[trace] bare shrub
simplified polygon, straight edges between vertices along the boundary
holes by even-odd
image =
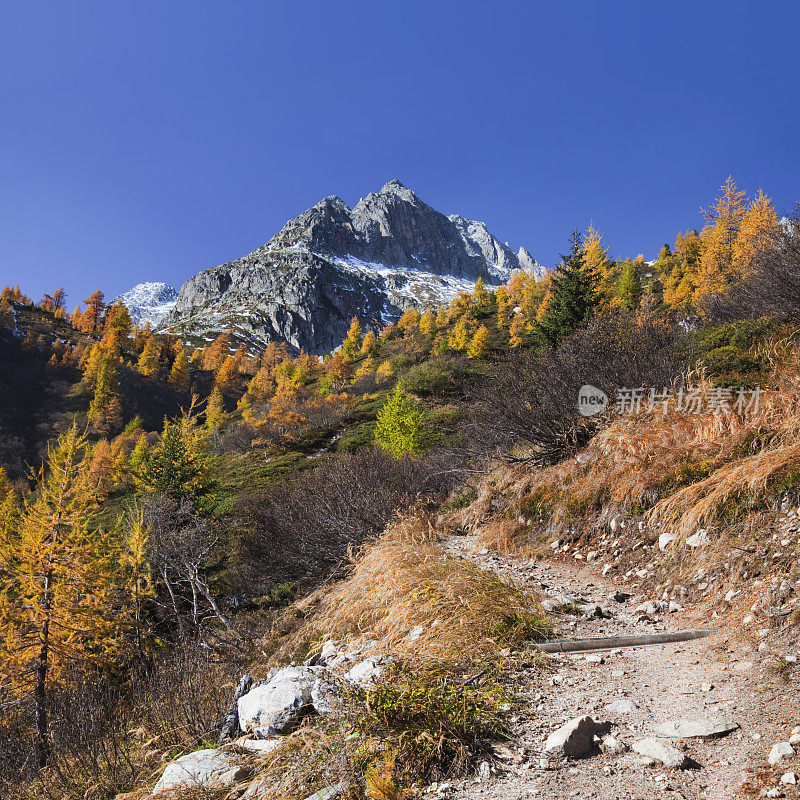
[[[790,219],[784,220],[778,233],[762,243],[754,259],[749,276],[732,286],[724,296],[710,298],[708,310],[712,318],[723,321],[730,321],[755,317],[769,317],[781,320],[795,319],[800,313],[800,216],[795,215]]]
[[[600,418],[584,418],[578,413],[578,391],[585,383],[601,389],[612,399],[617,389],[645,386],[666,387],[675,385],[689,365],[690,346],[687,337],[676,327],[663,320],[644,314],[637,315],[619,312],[598,317],[563,341],[559,347],[540,351],[513,351],[500,364],[492,378],[478,386],[473,393],[474,404],[469,434],[473,446],[485,450],[498,450],[508,459],[545,466],[579,450],[596,432]]]
[[[186,632],[185,621],[188,617],[195,629],[212,616],[230,628],[230,622],[220,609],[204,576],[204,569],[219,543],[219,532],[214,522],[208,518],[199,516],[190,500],[177,501],[164,493],[145,496],[142,507],[142,524],[148,531],[148,560],[153,569],[157,582],[165,594],[161,603],[161,608],[170,611],[182,632]]]
[[[177,751],[195,749],[214,734],[222,719],[237,679],[249,654],[233,651],[229,653],[213,652],[193,638],[178,642],[174,649],[158,658],[133,665],[125,680],[120,681],[101,675],[67,688],[55,697],[52,710],[53,758],[46,771],[35,773],[29,755],[32,750],[21,719],[18,728],[10,728],[0,719],[0,793],[5,797],[23,800],[34,797],[49,800],[75,800],[107,798],[152,783],[170,755]]]
[[[440,501],[463,475],[463,467],[455,463],[452,455],[438,451],[415,459],[407,458],[396,460],[373,448],[363,448],[354,453],[338,456],[265,492],[254,493],[244,498],[242,505],[243,522],[250,530],[243,543],[243,560],[251,572],[253,584],[264,588],[271,583],[292,578],[321,576],[343,561],[350,546],[358,546],[384,529],[396,510],[411,507],[421,496]]]

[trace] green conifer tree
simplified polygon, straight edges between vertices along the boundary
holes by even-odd
[[[423,417],[422,411],[418,404],[405,394],[398,385],[378,413],[375,434],[376,443],[394,458],[399,458],[405,455],[418,455],[422,449]]]
[[[586,265],[579,231],[577,229],[572,233],[570,254],[562,256],[562,262],[557,268],[552,279],[551,300],[546,310],[536,324],[536,330],[540,338],[545,344],[553,346],[589,318],[597,307],[599,279],[592,269]]]
[[[624,262],[617,287],[616,294],[620,307],[629,310],[635,308],[638,304],[641,298],[642,292],[642,286],[635,267],[635,262],[629,259]]]

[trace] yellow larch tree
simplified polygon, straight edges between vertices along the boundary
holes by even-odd
[[[515,304],[514,299],[511,295],[508,285],[501,285],[498,289],[496,294],[497,312],[497,324],[499,328],[508,328]]]
[[[360,351],[362,355],[369,356],[374,355],[377,350],[378,343],[378,339],[373,331],[369,331],[365,334]]]
[[[528,330],[528,323],[525,316],[521,311],[516,311],[513,317],[509,329],[509,343],[512,348],[520,346],[524,343],[524,338]]]
[[[203,368],[208,371],[216,371],[220,366],[225,358],[230,355],[230,334],[226,332],[218,335],[209,347],[204,349],[203,358]]]
[[[436,332],[436,314],[428,307],[422,315],[420,319],[419,326],[420,332],[426,336],[430,336]]]
[[[214,386],[224,395],[233,395],[239,392],[241,382],[239,365],[235,357],[227,357],[221,364],[216,372]]]
[[[711,208],[702,210],[711,224],[704,228],[700,235],[702,250],[696,283],[695,300],[702,300],[710,296],[723,293],[735,276],[733,261],[733,249],[743,219],[747,209],[747,200],[746,193],[738,188],[730,175],[720,190],[720,194]]]
[[[608,250],[602,245],[602,235],[594,227],[592,223],[590,223],[584,236],[583,247],[584,262],[587,269],[593,272],[599,279],[598,292],[601,302],[608,303],[612,300],[616,289],[616,276],[614,275],[613,264],[608,257]]]
[[[190,367],[189,360],[185,351],[181,349],[176,356],[171,369],[168,381],[171,386],[180,392],[187,392],[190,386]]]
[[[138,371],[146,377],[156,377],[160,370],[161,346],[159,342],[153,334],[148,332],[143,344],[143,348],[138,359]]]
[[[396,324],[398,329],[405,334],[420,323],[421,319],[421,314],[418,309],[412,307],[405,310]]]
[[[86,436],[73,425],[48,452],[47,463],[38,474],[38,488],[25,503],[19,517],[0,531],[0,664],[0,682],[4,688],[4,698],[13,703],[32,698],[35,711],[37,760],[40,767],[46,766],[50,754],[49,703],[54,689],[76,679],[87,668],[112,666],[126,646],[126,635],[132,628],[130,605],[121,586],[123,571],[119,543],[114,533],[94,526],[95,491],[88,467]]]
[[[205,412],[205,426],[208,431],[216,431],[221,430],[224,424],[225,416],[224,401],[222,393],[219,386],[215,386],[210,395],[207,401]]]
[[[358,318],[354,316],[352,320],[345,339],[342,345],[342,351],[347,358],[352,360],[359,353],[361,345],[362,328]]]
[[[746,277],[750,272],[754,260],[758,252],[768,245],[780,231],[780,223],[770,198],[760,191],[750,204],[742,217],[737,237],[733,244],[732,251],[733,268],[737,277],[741,279]]]
[[[481,359],[485,358],[491,348],[491,336],[489,330],[485,325],[481,325],[475,333],[470,343],[467,354],[468,358]]]

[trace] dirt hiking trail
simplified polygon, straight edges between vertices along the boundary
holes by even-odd
[[[770,766],[768,756],[775,743],[787,743],[800,720],[797,701],[788,697],[787,685],[753,642],[697,608],[636,611],[650,598],[633,596],[622,582],[603,579],[592,564],[518,558],[483,551],[474,536],[449,537],[442,546],[451,555],[473,561],[575,613],[557,615],[559,634],[569,638],[650,634],[700,628],[713,629],[709,637],[692,641],[598,653],[552,656],[546,675],[530,663],[518,662],[515,682],[520,701],[512,719],[514,739],[496,749],[497,760],[481,764],[478,778],[431,787],[430,792],[466,800],[523,800],[527,798],[601,798],[611,800],[643,800],[655,797],[721,800],[758,797],[800,797],[797,784],[788,783],[800,766],[791,755]],[[683,752],[693,762],[690,768],[666,768],[663,763],[630,749],[639,741],[656,737],[653,725],[686,719],[701,726],[721,720],[733,721],[739,728],[716,738],[658,738],[659,742]],[[610,739],[585,757],[572,759],[544,758],[545,738],[569,720],[584,715],[609,724]]]

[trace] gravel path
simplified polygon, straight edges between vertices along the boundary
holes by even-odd
[[[736,630],[716,630],[708,638],[682,643],[636,648],[589,655],[561,655],[551,658],[552,671],[547,674],[521,666],[517,678],[522,706],[514,722],[514,740],[499,749],[497,762],[482,764],[478,779],[430,788],[430,793],[470,800],[522,800],[526,798],[604,798],[620,800],[660,797],[728,799],[746,797],[800,797],[797,786],[780,783],[784,774],[800,768],[793,758],[772,767],[767,762],[769,751],[776,742],[786,742],[800,719],[797,702],[751,641],[739,637]],[[452,537],[442,544],[451,555],[477,561],[481,566],[557,600],[598,604],[607,616],[588,618],[557,615],[560,633],[569,637],[632,635],[714,626],[696,608],[646,615],[635,610],[647,597],[621,599],[626,587],[605,581],[591,564],[506,558],[480,550],[472,537]],[[637,741],[654,735],[651,726],[673,720],[713,720],[721,718],[734,720],[741,728],[719,739],[666,739],[662,741],[684,751],[697,765],[694,769],[665,769],[661,763],[651,763],[628,748]],[[589,714],[597,721],[612,723],[611,734],[624,748],[617,752],[596,752],[585,758],[561,762],[541,758],[545,737],[571,718]],[[638,707],[629,713],[606,709],[607,704],[620,700],[632,701]]]

